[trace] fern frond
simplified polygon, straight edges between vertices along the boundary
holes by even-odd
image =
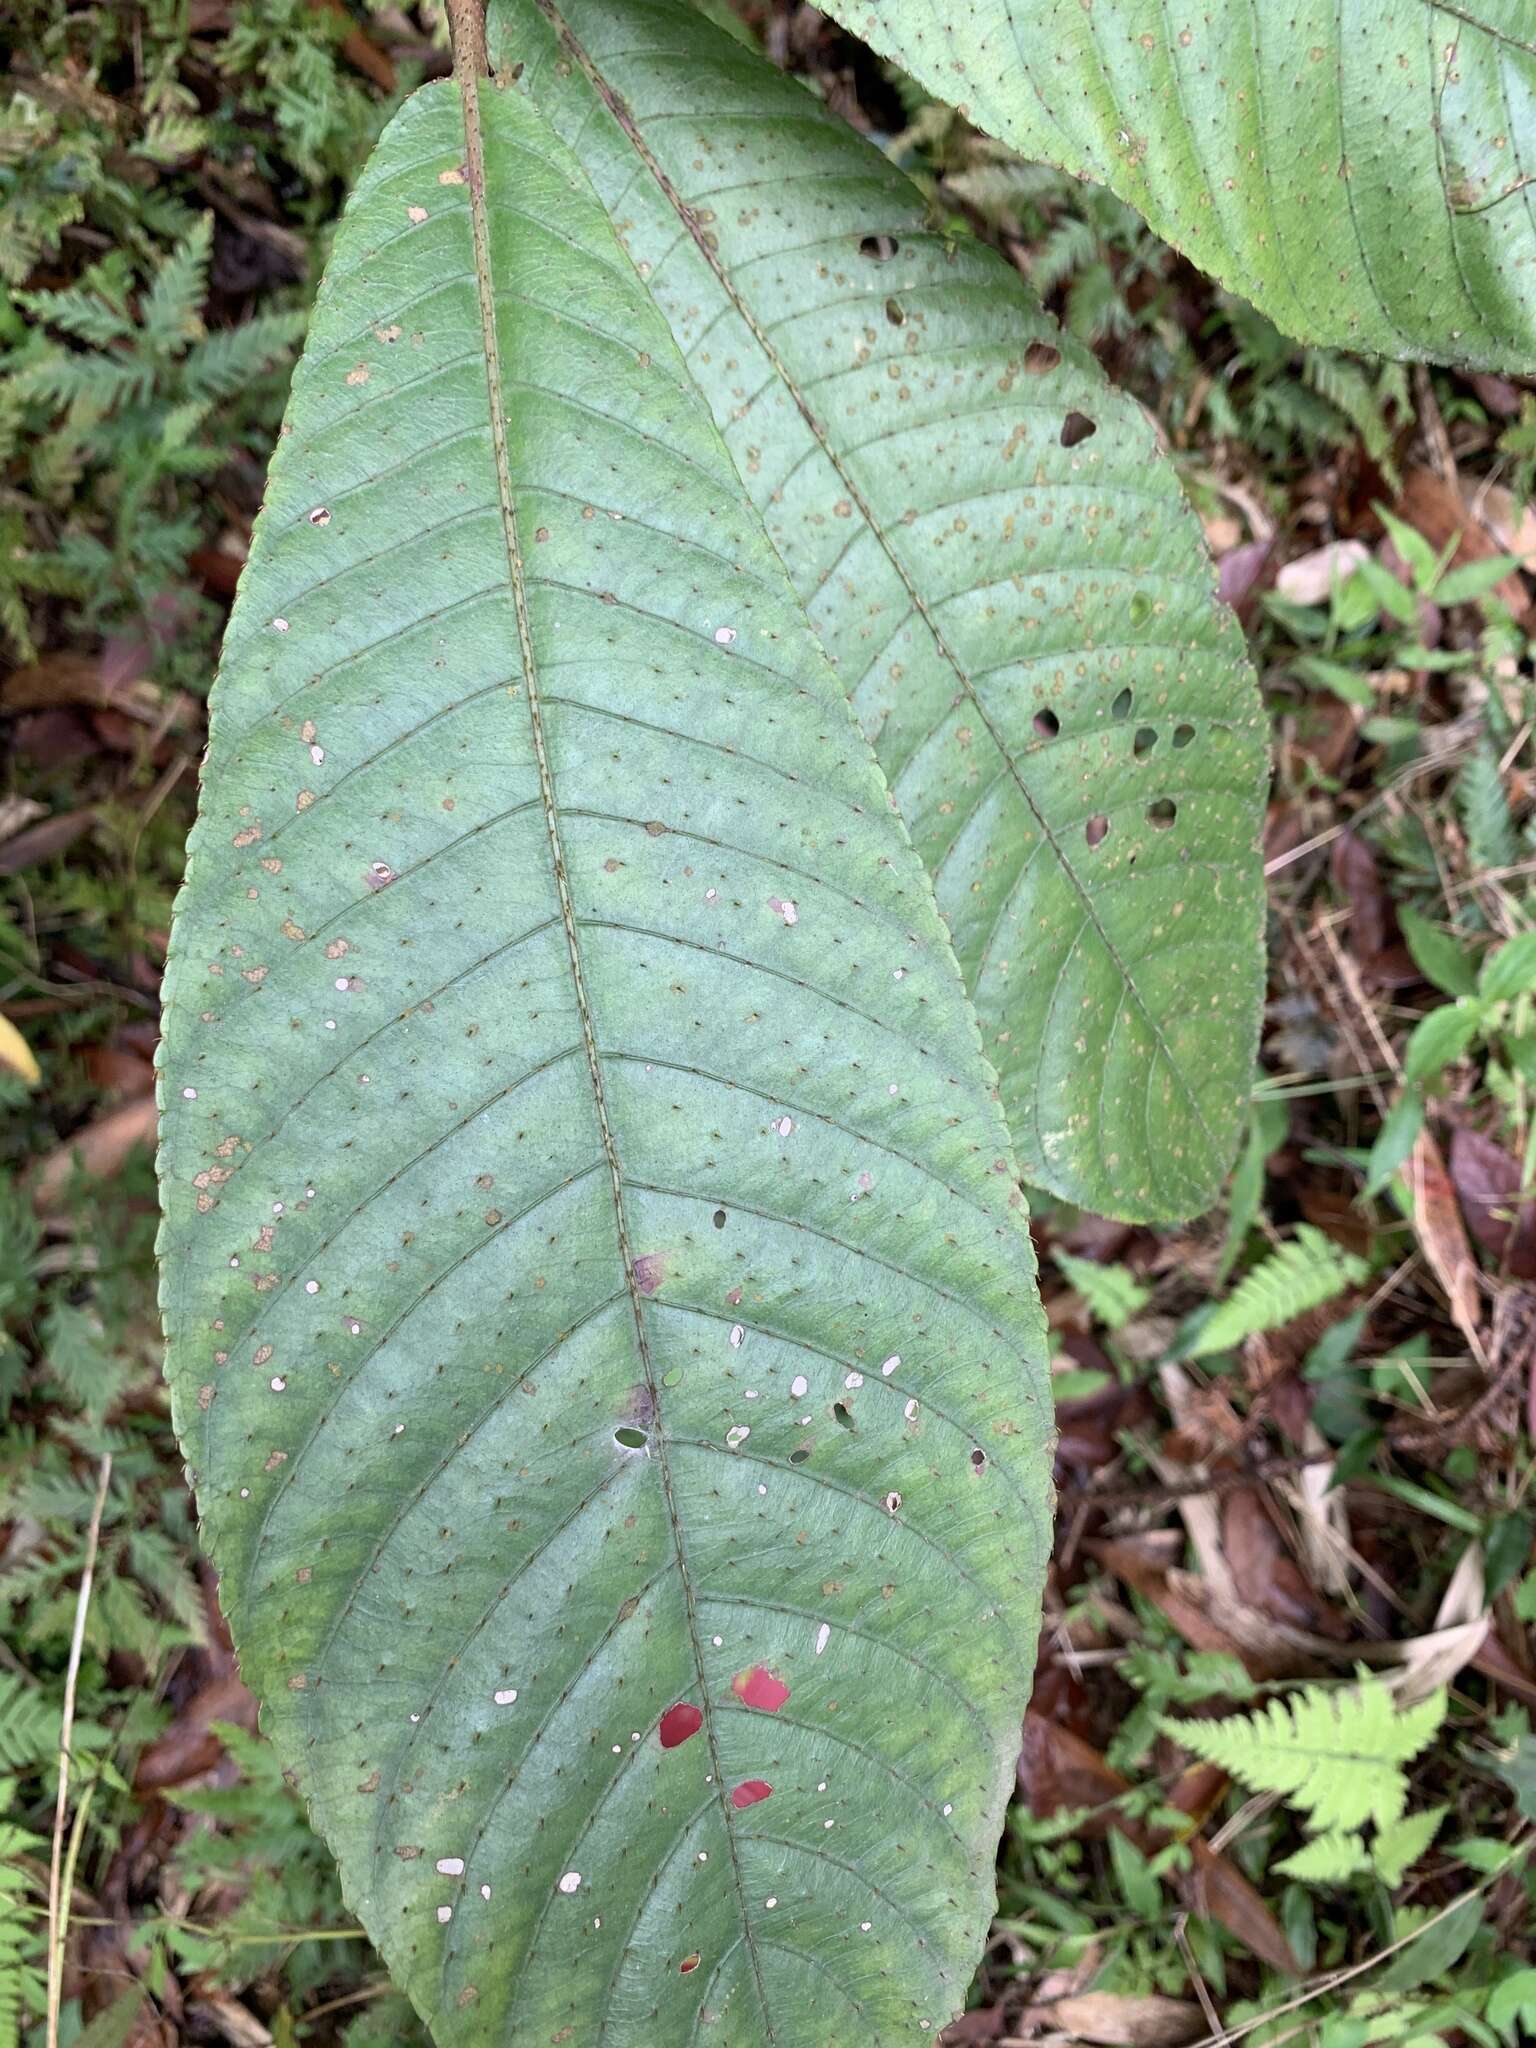
[[[1151,1290],[1141,1283],[1122,1265],[1105,1265],[1053,1248],[1051,1256],[1071,1285],[1082,1298],[1094,1319],[1110,1331],[1118,1331],[1151,1300]]]
[[[1443,1689],[1417,1705],[1400,1709],[1381,1681],[1368,1679],[1341,1689],[1311,1684],[1255,1713],[1213,1721],[1163,1721],[1162,1728],[1193,1754],[1218,1765],[1252,1791],[1278,1793],[1305,1816],[1308,1826],[1325,1836],[1362,1828],[1368,1821],[1386,1831],[1401,1819],[1408,1789],[1402,1767],[1430,1741],[1445,1715],[1447,1698]]]
[[[1457,782],[1456,799],[1466,837],[1471,864],[1477,869],[1513,867],[1518,858],[1509,809],[1493,750],[1485,745],[1477,747],[1465,759]]]
[[[1371,1856],[1376,1872],[1390,1888],[1399,1885],[1408,1870],[1428,1849],[1449,1809],[1442,1805],[1416,1814],[1407,1815],[1376,1834],[1371,1845]]]
[[[303,334],[308,316],[301,311],[262,314],[236,327],[221,329],[209,335],[195,347],[183,365],[183,386],[192,397],[208,399],[232,395],[255,377],[283,360]]]
[[[0,1672],[0,1770],[16,1774],[53,1760],[57,1754],[60,1720],[59,1707],[17,1675]]]
[[[178,356],[204,332],[199,309],[205,295],[207,270],[212,238],[212,214],[204,213],[161,265],[141,305],[141,320],[146,350],[160,359]]]
[[[1276,1863],[1273,1869],[1299,1882],[1314,1884],[1338,1884],[1371,1868],[1371,1856],[1361,1835],[1351,1831],[1330,1829],[1310,1840],[1300,1849]]]
[[[1302,374],[1308,387],[1324,399],[1352,425],[1373,461],[1386,466],[1393,436],[1385,416],[1385,400],[1356,363],[1326,350],[1307,350]]]
[[[1364,1261],[1340,1247],[1316,1226],[1300,1224],[1293,1238],[1245,1276],[1228,1300],[1218,1305],[1201,1329],[1188,1355],[1198,1358],[1228,1349],[1250,1336],[1275,1329],[1363,1281],[1368,1270]]]

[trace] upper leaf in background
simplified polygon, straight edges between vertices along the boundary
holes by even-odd
[[[1044,1331],[1004,1127],[932,895],[879,775],[669,338],[575,163],[520,94],[481,89],[486,209],[456,87],[443,82],[410,100],[380,143],[340,226],[227,638],[205,784],[165,987],[162,1283],[176,1418],[244,1669],[368,1930],[440,2039],[677,2048],[698,2034],[740,2048],[907,2042],[960,2008],[994,1902],[993,1859],[1030,1679],[1048,1525]]]
[[[975,123],[1028,155],[1107,185],[1204,271],[1247,298],[1285,332],[1305,342],[1526,375],[1536,368],[1536,31],[1529,0],[1475,0],[1441,7],[1427,0],[1271,0],[1178,9],[1161,0],[960,0],[827,0],[827,11]]]
[[[1200,530],[1139,406],[1109,387],[1092,357],[1061,334],[1017,275],[987,247],[931,231],[912,183],[807,93],[675,0],[492,0],[489,44],[580,153],[681,348],[881,761],[931,874],[982,1024],[1025,1178],[1105,1215],[1184,1216],[1210,1205],[1230,1162],[1251,1081],[1261,991],[1259,826],[1266,757],[1263,718],[1234,617],[1217,602]]]

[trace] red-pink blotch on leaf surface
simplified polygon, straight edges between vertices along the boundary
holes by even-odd
[[[790,1696],[790,1688],[765,1666],[759,1665],[737,1674],[731,1683],[731,1689],[746,1707],[770,1713],[777,1712]]]
[[[768,1798],[772,1792],[772,1787],[765,1781],[755,1779],[745,1781],[734,1787],[730,1795],[731,1803],[735,1809],[742,1810]]]
[[[702,1713],[696,1706],[685,1702],[675,1704],[664,1712],[659,1723],[659,1735],[662,1748],[669,1749],[678,1747],[696,1733],[702,1724]]]

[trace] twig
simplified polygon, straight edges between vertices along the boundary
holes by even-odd
[[[451,43],[454,56],[454,71],[462,89],[467,81],[476,81],[487,73],[484,0],[447,0]]]
[[[1251,2016],[1239,2026],[1220,2035],[1212,2033],[1191,2044],[1191,2048],[1224,2048],[1224,2044],[1236,2043],[1272,2021],[1299,2010],[1371,1970],[1440,1923],[1464,1904],[1468,1898],[1482,1894],[1490,1888],[1501,1872],[1493,1873],[1482,1883],[1460,1894],[1419,1926],[1408,1931],[1366,1959],[1328,1974],[1297,1995]],[[1279,2037],[1272,2047],[1291,2039],[1302,2029],[1296,2029]]]
[[[89,1526],[66,1674],[59,1743],[58,1786],[51,1851],[48,1903],[48,1944],[46,2048],[58,2048],[69,1902],[62,1885],[69,1786],[70,1752],[79,1668],[105,1505],[112,1467],[112,1454],[103,1453]]]

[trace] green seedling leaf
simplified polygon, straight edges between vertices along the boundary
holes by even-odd
[[[1242,1253],[1247,1236],[1258,1215],[1262,1203],[1266,1162],[1284,1141],[1290,1122],[1285,1101],[1258,1097],[1250,1107],[1248,1135],[1232,1177],[1228,1198],[1228,1224],[1216,1276],[1218,1286],[1224,1285]]]
[[[244,1672],[365,1927],[444,2048],[566,2040],[615,2048],[808,2048],[834,2035],[903,2044],[960,2009],[994,1905],[994,1858],[1029,1682],[1049,1522],[1045,1337],[1005,1129],[931,892],[871,758],[668,332],[577,163],[521,94],[482,85],[477,118],[450,81],[426,85],[389,125],[338,230],[225,645],[203,793],[165,986],[161,1253],[175,1416]]]
[[[1484,1020],[1485,1013],[1481,1003],[1475,1000],[1462,999],[1429,1012],[1415,1027],[1409,1039],[1403,1062],[1406,1083],[1420,1085],[1435,1080],[1444,1068],[1462,1055],[1476,1036]]]
[[[1484,2010],[1484,2016],[1490,2026],[1512,2039],[1536,2033],[1536,1968],[1515,1968],[1500,1979],[1491,1992]]]
[[[1351,581],[1368,589],[1380,610],[1400,624],[1411,628],[1417,626],[1419,597],[1379,562],[1371,558],[1362,562]]]
[[[1273,0],[1177,15],[1154,0],[1003,0],[997,7],[952,7],[943,0],[830,0],[830,13],[980,127],[1023,153],[1106,185],[1192,260],[1299,340],[1410,360],[1425,357],[1518,375],[1536,370],[1536,216],[1527,204],[1529,167],[1511,136],[1536,76],[1536,41],[1518,8],[1462,8],[1445,34],[1426,34],[1422,0],[1383,0],[1358,20],[1324,0]]]
[[[1477,969],[1475,960],[1459,941],[1406,903],[1397,907],[1399,924],[1416,965],[1428,981],[1452,997],[1471,996],[1477,987]]]
[[[1372,507],[1382,521],[1397,552],[1411,573],[1416,591],[1426,595],[1436,581],[1444,565],[1431,545],[1417,530],[1395,515],[1384,505],[1378,502]]]
[[[1519,1738],[1510,1754],[1498,1764],[1499,1773],[1514,1792],[1518,1810],[1525,1819],[1536,1821],[1536,1736],[1525,1734]]]
[[[1367,1199],[1373,1198],[1383,1190],[1406,1162],[1424,1126],[1426,1106],[1416,1088],[1408,1087],[1400,1094],[1383,1123],[1370,1152],[1363,1194]]]
[[[1441,1978],[1457,1964],[1470,1946],[1483,1919],[1485,1900],[1479,1892],[1469,1892],[1444,1913],[1430,1918],[1421,1933],[1408,1943],[1371,1982],[1375,1992],[1401,1994]]]
[[[1509,1000],[1536,987],[1536,930],[1515,935],[1484,959],[1479,978],[1479,993],[1485,1002]]]
[[[1491,593],[1497,584],[1521,568],[1520,559],[1510,555],[1498,555],[1478,561],[1469,562],[1448,572],[1436,586],[1433,592],[1435,602],[1443,606],[1474,602]]]
[[[948,920],[1026,1179],[1099,1213],[1138,1218],[1186,1215],[1214,1202],[1235,1149],[1251,1083],[1261,988],[1259,831],[1265,782],[1265,733],[1234,619],[1216,600],[1198,529],[1138,404],[1111,389],[1091,356],[1053,325],[1014,269],[976,241],[934,228],[925,196],[875,147],[676,0],[495,0],[488,23],[491,52],[579,149],[598,190],[625,222],[625,246],[691,364],[744,481],[879,756]]]

